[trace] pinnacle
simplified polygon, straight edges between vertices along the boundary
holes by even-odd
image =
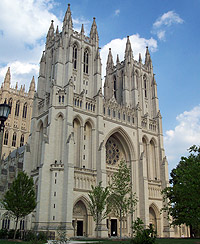
[[[82,24],[81,31],[82,35],[84,32],[84,25]]]
[[[9,66],[5,76],[4,83],[10,83],[11,76],[10,72],[10,68]]]

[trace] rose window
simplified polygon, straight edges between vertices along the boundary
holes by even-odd
[[[106,163],[108,164],[112,164],[112,165],[116,164],[120,157],[120,151],[118,146],[115,141],[114,141],[111,139],[109,139],[106,144]]]

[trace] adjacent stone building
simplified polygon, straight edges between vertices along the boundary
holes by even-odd
[[[17,148],[23,146],[27,141],[30,133],[30,129],[32,112],[32,106],[35,89],[35,83],[34,76],[30,84],[29,90],[27,93],[25,90],[25,85],[18,89],[17,82],[15,88],[11,88],[11,79],[10,68],[8,68],[5,78],[0,90],[0,103],[4,103],[6,101],[11,107],[11,112],[8,118],[5,123],[4,136],[3,141],[2,158],[6,158],[9,154],[11,152]]]

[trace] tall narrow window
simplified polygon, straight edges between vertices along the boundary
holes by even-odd
[[[25,118],[26,118],[27,114],[27,103],[25,103],[23,107],[23,112],[22,117]]]
[[[10,98],[8,102],[8,106],[9,105],[11,109],[10,108],[10,113],[11,115],[12,105],[12,98]]]
[[[12,146],[15,147],[16,147],[16,140],[17,134],[15,132],[13,135],[12,142]]]
[[[24,135],[22,133],[20,140],[20,147],[24,145]]]
[[[144,77],[144,93],[146,99],[147,97],[147,80],[145,76]]]
[[[73,68],[76,69],[77,69],[77,46],[78,45],[74,44],[73,49],[73,61],[72,59],[73,64]]]
[[[88,74],[88,67],[89,61],[88,63],[89,59],[89,56],[87,48],[84,52],[84,73]]]
[[[114,96],[116,99],[116,76],[114,76]]]
[[[15,116],[19,116],[20,102],[18,100],[16,103],[15,114]]]
[[[8,131],[5,131],[4,140],[4,145],[8,145],[8,135],[9,135]]]

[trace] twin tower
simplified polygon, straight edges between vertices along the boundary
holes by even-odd
[[[95,17],[93,21],[89,37],[85,36],[83,24],[80,32],[74,31],[70,7],[69,4],[63,21],[62,32],[55,28],[52,21],[47,35],[45,50],[41,57],[37,91],[34,97],[31,132],[24,160],[24,170],[33,176],[37,192],[37,209],[31,220],[35,230],[54,232],[59,227],[66,229],[68,236],[95,236],[95,225],[88,208],[88,193],[92,186],[101,181],[103,186],[107,186],[113,173],[117,171],[120,160],[124,160],[131,169],[132,179],[132,191],[136,193],[138,201],[136,212],[132,215],[125,215],[122,226],[122,232],[124,236],[131,236],[131,222],[139,216],[147,226],[153,223],[159,236],[170,236],[168,220],[159,212],[163,205],[161,190],[168,185],[168,177],[167,162],[163,146],[162,121],[158,103],[157,88],[151,58],[147,47],[144,64],[139,55],[139,61],[134,60],[130,41],[127,37],[125,57],[121,63],[118,58],[115,66],[109,49],[103,93],[102,89],[101,62],[99,47],[99,39]],[[110,213],[99,228],[99,232],[102,237],[110,235],[115,237],[119,232],[119,222],[114,213]]]

